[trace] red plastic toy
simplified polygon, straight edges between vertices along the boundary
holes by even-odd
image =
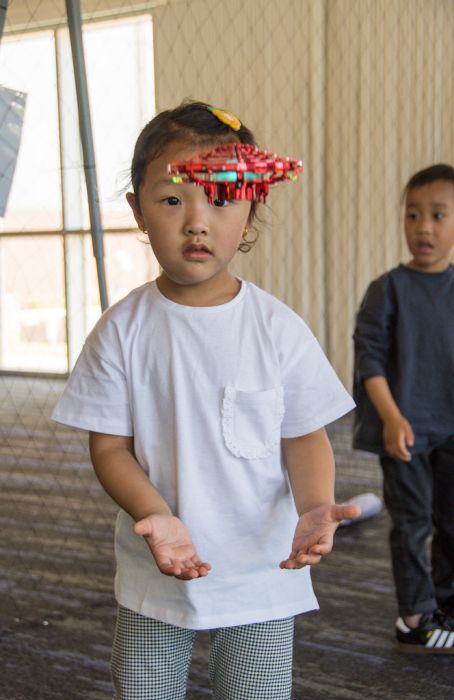
[[[169,164],[169,172],[175,183],[191,182],[203,187],[210,203],[215,199],[226,200],[255,200],[265,202],[270,186],[286,180],[295,180],[298,173],[302,171],[302,161],[278,156],[270,152],[256,148],[248,144],[231,143],[219,146],[209,152],[201,153],[190,159]]]

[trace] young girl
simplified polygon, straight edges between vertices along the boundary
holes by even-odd
[[[229,273],[229,264],[244,241],[256,210],[256,202],[209,200],[200,186],[172,182],[167,165],[228,142],[255,143],[252,133],[228,114],[192,101],[156,116],[139,135],[132,163],[133,192],[126,195],[140,229],[146,233],[162,271],[157,280],[139,287],[105,313],[88,338],[53,417],[58,421],[90,431],[90,452],[95,471],[104,488],[120,506],[115,539],[117,566],[115,589],[119,607],[112,662],[116,699],[184,699],[195,630],[210,629],[212,639],[210,670],[214,698],[234,700],[288,700],[291,695],[293,616],[317,607],[307,564],[316,564],[332,547],[334,531],[341,520],[359,515],[358,507],[333,505],[334,462],[324,426],[353,408],[353,404],[308,328],[296,314],[272,296]]]

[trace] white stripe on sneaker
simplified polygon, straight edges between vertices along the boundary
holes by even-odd
[[[442,631],[435,645],[437,648],[441,648],[445,646],[445,642],[448,636],[449,636],[449,632],[445,630],[446,631]]]
[[[450,648],[454,646],[454,632],[450,632],[450,633],[445,645],[446,648]]]
[[[438,639],[440,637],[441,631],[440,629],[435,629],[432,633],[428,641],[425,646],[431,648],[435,646]]]

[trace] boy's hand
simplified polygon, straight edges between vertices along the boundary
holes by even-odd
[[[358,517],[361,513],[359,506],[349,505],[327,505],[318,507],[301,515],[297,523],[290,556],[279,564],[282,569],[299,569],[305,566],[319,563],[323,555],[327,554],[332,550],[334,533],[341,521]]]
[[[406,461],[411,461],[411,455],[406,446],[412,446],[414,443],[414,435],[410,423],[402,416],[394,416],[384,421],[383,438],[385,447],[388,454],[392,457]]]
[[[159,569],[163,574],[184,580],[188,580],[206,576],[211,568],[210,564],[201,561],[196,551],[186,527],[177,517],[170,515],[156,514],[147,517],[135,523],[134,532],[138,535],[144,536]]]

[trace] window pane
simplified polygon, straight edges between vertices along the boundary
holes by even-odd
[[[153,115],[154,105],[153,52],[151,18],[147,17],[113,23],[88,25],[84,30],[84,41],[96,159],[99,192],[104,228],[136,228],[133,218],[122,191],[127,184],[134,145],[140,130]]]
[[[159,267],[145,236],[135,233],[104,234],[104,259],[108,288],[109,304],[111,305],[122,298],[133,289],[156,277],[159,273]],[[91,236],[85,234],[84,238],[85,250],[85,262],[87,271],[86,288],[88,332],[92,327],[100,314],[99,296],[95,257],[93,256]]]
[[[98,285],[90,235],[78,233],[89,228],[89,223],[69,36],[65,28],[57,32],[47,32],[4,38],[0,55],[0,80],[4,85],[25,92],[27,99],[21,147],[5,218],[0,223],[0,232],[65,229],[66,236],[0,236],[0,369],[12,370],[65,372],[73,365],[87,334],[100,315]],[[105,262],[110,304],[133,288],[156,276],[158,269],[148,245],[140,240],[136,225],[124,196],[134,144],[140,129],[154,114],[153,54],[151,18],[147,16],[84,26],[84,44],[103,227],[125,232],[104,236]],[[62,173],[66,189],[62,196]]]
[[[157,276],[159,272],[158,264],[152,253],[151,248],[147,241],[146,236],[139,233],[105,235],[106,268],[109,292],[109,304],[114,303],[123,297],[134,288]]]
[[[2,230],[10,231],[33,230],[53,230],[61,228],[61,196],[55,58],[53,33],[48,32],[17,38],[3,37],[0,54],[0,83],[6,86],[27,93],[22,139],[16,168],[5,217],[1,222]]]
[[[66,335],[66,320],[64,286],[62,238],[58,236],[20,236],[0,238],[1,287],[0,294],[0,369],[15,370],[61,372],[67,371]]]
[[[73,367],[87,335],[93,327],[101,314],[95,259],[93,255],[91,236],[72,234],[66,237],[67,267],[67,275],[68,279],[67,292],[68,305],[71,309],[68,322],[70,368]],[[159,271],[158,265],[145,238],[135,233],[104,234],[104,261],[108,283],[109,304],[113,304],[133,289],[156,277]]]

